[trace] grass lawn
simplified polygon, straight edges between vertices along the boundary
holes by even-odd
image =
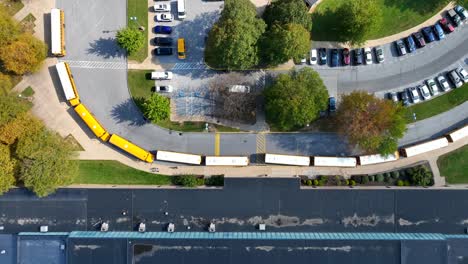
[[[441,175],[446,177],[446,182],[454,184],[468,183],[468,145],[467,145],[454,151],[450,153],[444,155],[439,158],[437,162]]]
[[[5,0],[0,0],[0,4],[3,5],[8,14],[12,16],[14,15],[20,10],[24,7],[24,5],[21,1]]]
[[[171,185],[171,177],[163,175],[149,173],[144,171],[137,170],[133,168],[126,166],[116,161],[111,161],[101,160],[97,161],[79,160],[79,174],[74,183],[77,184],[104,184],[127,185]]]
[[[381,7],[383,19],[380,29],[369,36],[369,39],[376,39],[395,34],[409,29],[422,23],[440,11],[446,4],[440,0],[376,0]],[[323,0],[317,7],[312,15],[313,18],[312,39],[319,41],[347,41],[340,38],[341,34],[340,29],[336,26],[340,15],[336,13],[336,9],[345,2],[350,0]]]
[[[29,97],[33,96],[35,92],[34,91],[32,88],[32,87],[29,86],[23,90],[20,95],[23,97]]]
[[[144,46],[137,52],[128,57],[129,60],[134,60],[140,62],[144,61],[148,55],[148,2],[145,0],[127,0],[127,24],[129,27],[133,27],[138,29],[141,26],[145,28],[144,33],[143,31],[145,42]],[[132,17],[136,17],[136,21],[131,19]]]
[[[456,106],[461,104],[468,100],[468,84],[465,84],[461,87],[453,90],[426,102],[422,103],[416,104],[408,108],[408,113],[407,122],[410,123],[415,122],[412,117],[412,112],[416,113],[417,121],[425,119],[431,117],[449,110]]]
[[[23,32],[27,32],[33,34],[34,34],[35,31],[34,30],[36,18],[30,12],[20,23],[20,24],[22,28]]]
[[[133,98],[137,106],[142,109],[141,105],[145,99],[151,96],[152,90],[155,85],[155,81],[150,79],[151,70],[128,70],[128,82],[130,91]],[[185,122],[181,123],[167,120],[156,124],[162,127],[176,131],[189,132],[201,132],[205,131],[205,122]],[[213,126],[220,132],[239,132],[239,129],[227,127],[215,124],[210,124]]]

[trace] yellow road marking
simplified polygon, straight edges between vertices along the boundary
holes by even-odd
[[[215,136],[215,145],[214,154],[215,156],[219,156],[220,154],[220,133],[216,133]]]

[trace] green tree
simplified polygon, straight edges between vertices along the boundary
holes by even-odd
[[[275,24],[285,25],[291,23],[302,25],[307,31],[311,31],[312,27],[312,23],[311,14],[309,14],[309,10],[303,0],[279,0],[272,3],[266,7],[263,17],[268,26],[271,27]]]
[[[13,18],[9,16],[4,8],[0,8],[0,47],[5,46],[11,43],[17,38],[20,33],[20,28],[17,22],[13,20]]]
[[[20,161],[20,175],[19,179],[23,182],[25,186],[33,191],[40,197],[46,196],[61,186],[67,185],[72,183],[78,172],[78,163],[73,161],[74,154],[71,146],[64,141],[59,135],[44,128],[38,132],[29,132],[24,134],[18,141],[16,147],[16,155]]]
[[[170,116],[170,99],[157,93],[153,93],[149,98],[144,101],[142,105],[144,110],[144,115],[153,122],[155,123],[163,120],[167,120]]]
[[[225,0],[224,8],[222,12],[219,20],[212,28],[208,35],[208,39],[205,50],[205,59],[208,64],[216,68],[222,68],[230,70],[237,70],[248,69],[258,64],[259,60],[258,43],[261,36],[264,32],[266,27],[265,23],[260,19],[256,17],[256,10],[254,5],[248,0]]]
[[[422,186],[427,186],[432,185],[433,177],[432,172],[425,166],[418,166],[410,169],[410,180],[413,185]]]
[[[21,35],[18,39],[7,45],[0,47],[0,60],[2,61],[4,69],[14,73],[20,75],[31,72],[37,71],[44,60],[45,60],[47,52],[47,47],[43,42],[39,40],[29,33],[26,33]]]
[[[12,86],[13,85],[11,81],[10,76],[7,75],[0,72],[0,95],[6,95],[11,90]]]
[[[31,109],[31,105],[28,101],[20,99],[14,94],[4,96],[0,96],[0,127],[1,127],[14,120],[19,116],[23,115],[25,113]]]
[[[298,71],[293,70],[290,74],[280,74],[276,79],[273,84],[267,87],[264,92],[265,98],[265,106],[267,121],[276,128],[280,130],[286,131],[302,127],[318,118],[320,110],[324,110],[327,106],[328,92],[319,74],[310,68],[304,68]]]
[[[261,53],[263,62],[269,65],[275,66],[285,62],[292,58],[299,61],[310,49],[311,44],[310,37],[310,32],[305,29],[300,24],[288,24],[284,26],[277,24],[275,24],[263,35],[261,43]]]
[[[199,186],[197,178],[195,175],[178,175],[173,177],[173,184],[177,185],[181,185],[187,187],[196,187],[198,184]]]
[[[337,115],[339,130],[342,134],[347,136],[350,143],[356,144],[367,152],[373,153],[377,152],[383,155],[391,154],[397,150],[397,142],[399,138],[403,137],[405,130],[406,132],[405,110],[401,105],[395,104],[389,100],[376,98],[375,96],[362,91],[356,91],[342,97],[341,103],[338,109]]]
[[[352,1],[345,1],[336,12],[338,16],[337,19],[338,27],[342,29],[343,38],[348,40],[352,44],[361,44],[366,41],[369,35],[379,29],[382,23],[382,16],[381,7],[378,1],[374,0],[354,0]]]
[[[144,37],[143,33],[137,29],[128,27],[122,29],[118,31],[116,36],[118,45],[125,49],[129,55],[141,49],[144,45],[145,38]]]
[[[15,119],[0,127],[0,142],[8,145],[12,145],[19,138],[25,133],[33,133],[38,132],[43,129],[43,125],[41,121],[34,117],[29,113],[23,113],[19,115]]]
[[[0,145],[0,195],[4,193],[10,189],[15,183],[14,171],[15,167],[15,161],[11,158],[10,151],[9,147],[5,145],[1,144]]]

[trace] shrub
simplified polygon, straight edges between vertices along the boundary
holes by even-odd
[[[410,186],[411,185],[410,182],[411,181],[405,180],[404,182],[404,186]]]
[[[376,181],[375,180],[375,176],[374,175],[370,175],[369,177],[369,181],[372,182]]]
[[[312,179],[311,181],[310,179],[306,181],[307,186],[312,186]]]
[[[319,184],[319,181],[316,179],[313,180],[313,185],[316,186],[320,185]]]
[[[397,182],[397,186],[404,186],[404,184],[402,180],[398,180]]]
[[[125,28],[118,31],[116,36],[118,45],[126,50],[127,50],[128,54],[132,54],[137,51],[141,49],[144,45],[145,38],[144,37],[143,33],[137,29],[131,28]]]
[[[377,174],[376,177],[375,176],[377,182],[383,182],[384,180],[384,175],[380,174]]]
[[[354,186],[356,185],[356,181],[354,180],[350,180],[349,183],[349,185]]]
[[[152,93],[150,97],[146,99],[143,103],[144,115],[150,120],[154,123],[156,123],[160,121],[169,119],[170,115],[170,99],[157,93]]]
[[[369,182],[369,176],[365,175],[364,174],[361,178],[361,183],[364,184],[370,183]]]
[[[384,181],[387,183],[391,182],[392,178],[391,178],[390,174],[387,174],[386,176],[385,174]]]
[[[350,180],[346,179],[345,181],[345,185],[350,185]]]
[[[173,177],[173,184],[177,185],[181,185],[187,187],[193,187],[197,186],[200,182],[198,178],[194,175],[178,175]]]
[[[224,176],[222,175],[214,175],[205,179],[205,184],[208,186],[223,186],[224,184]]]
[[[398,179],[400,175],[399,172],[400,171],[392,171],[391,173],[391,177],[396,180],[397,179]]]

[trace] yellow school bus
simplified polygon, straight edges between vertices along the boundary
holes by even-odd
[[[55,8],[51,10],[51,53],[55,56],[64,56],[66,55],[65,46],[65,35],[64,30],[65,26],[64,21],[64,14],[63,10],[57,9]]]
[[[109,140],[109,143],[134,156],[140,159],[149,163],[152,163],[154,159],[154,156],[149,152],[142,148],[123,138],[113,133]]]
[[[186,57],[185,45],[185,41],[184,38],[179,38],[178,41],[178,58],[181,59],[185,59]]]
[[[110,135],[104,128],[97,120],[88,110],[83,104],[80,104],[75,107],[75,111],[82,119],[95,135],[103,141],[107,141],[110,137]]]
[[[58,62],[60,63],[56,64],[56,69],[63,89],[65,97],[70,103],[73,106],[80,104],[80,100],[70,69],[68,63],[64,62]]]

